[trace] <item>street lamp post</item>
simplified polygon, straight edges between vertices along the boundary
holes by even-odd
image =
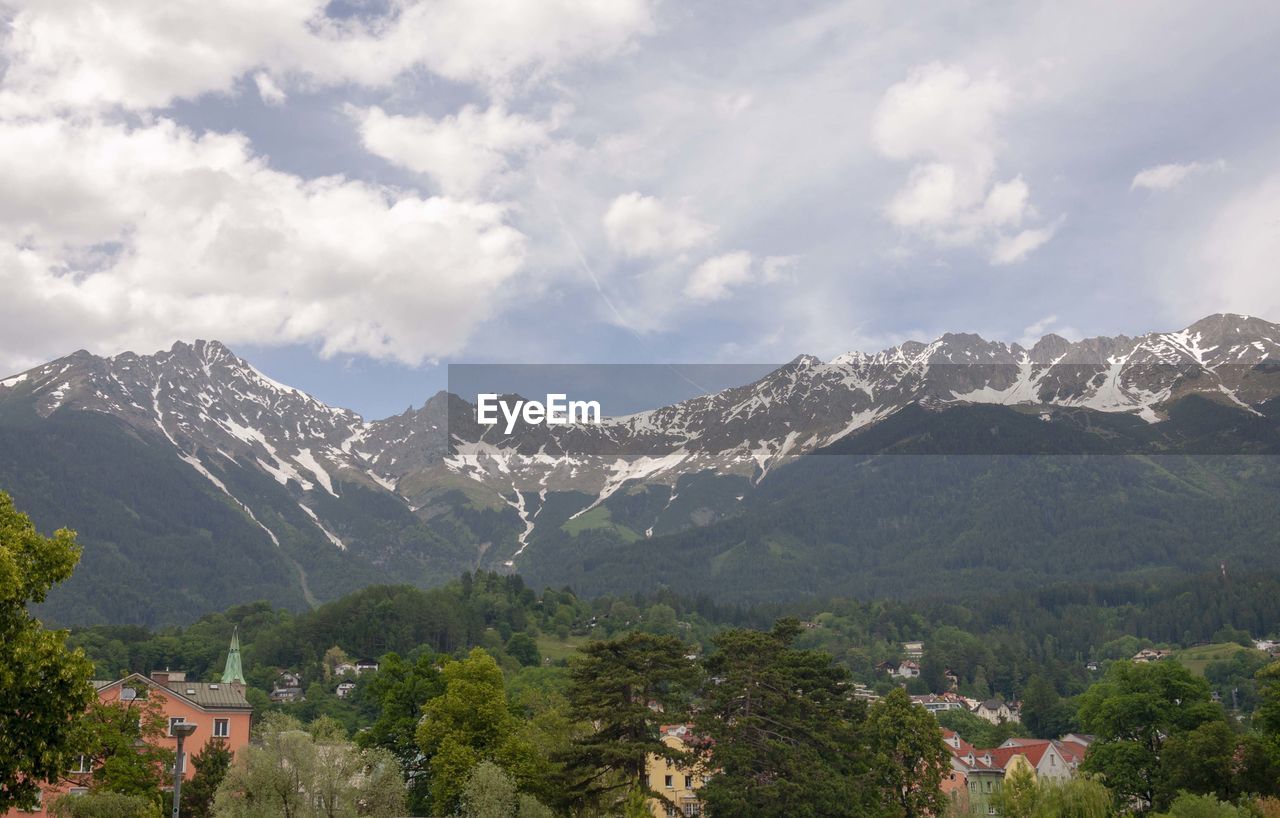
[[[180,808],[180,798],[181,786],[184,774],[184,740],[195,732],[197,725],[186,723],[176,723],[171,726],[171,731],[177,740],[177,753],[175,761],[173,796],[172,818],[179,818]]]

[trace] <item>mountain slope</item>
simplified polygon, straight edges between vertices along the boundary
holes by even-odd
[[[792,595],[822,584],[856,593],[889,586],[931,549],[1012,536],[1012,521],[1036,516],[1027,508],[1003,516],[997,507],[1029,484],[1064,506],[1057,516],[1080,515],[1069,535],[1034,525],[1024,533],[1028,547],[1071,548],[1110,527],[1139,539],[1163,530],[1172,550],[1135,560],[1141,570],[1203,565],[1192,543],[1216,537],[1204,522],[1243,497],[1230,519],[1242,520],[1253,503],[1274,502],[1268,459],[1245,468],[1203,465],[1212,454],[1259,455],[1278,452],[1274,407],[1280,404],[1280,326],[1255,318],[1215,314],[1177,332],[1072,341],[1049,335],[1028,348],[961,334],[823,361],[803,355],[752,383],[596,425],[519,427],[510,434],[476,424],[473,404],[445,392],[396,417],[371,422],[267,377],[217,342],[180,343],[153,355],[98,357],[82,351],[0,381],[0,482],[45,528],[63,523],[80,529],[87,553],[75,584],[51,597],[46,613],[61,621],[179,622],[233,602],[263,597],[292,607],[328,599],[371,582],[437,583],[465,569],[493,567],[610,590],[643,577],[758,593],[761,581]],[[1225,553],[1253,555],[1266,530],[1244,525],[1224,542]],[[1126,455],[1085,469],[1058,459],[1022,461],[1023,455]],[[888,511],[939,515],[937,527],[886,526]],[[1008,558],[1015,584],[1040,576],[1033,561]],[[947,481],[912,463],[922,454],[943,457]],[[1113,501],[1117,485],[1129,486],[1149,514]],[[874,541],[827,529],[835,520],[843,530],[882,532]],[[985,468],[944,457],[1000,456]],[[1198,514],[1169,528],[1152,515],[1179,521],[1189,508]],[[1170,466],[1155,459],[1175,455],[1196,466]]]
[[[52,595],[45,611],[54,619],[79,622],[134,621],[146,624],[184,620],[236,600],[266,599],[293,607],[337,596],[373,582],[406,581],[423,584],[440,582],[475,564],[479,548],[468,531],[426,525],[351,446],[367,428],[354,412],[332,409],[299,391],[271,381],[217,343],[198,342],[146,357],[127,353],[108,360],[79,352],[5,381],[0,395],[0,483],[41,526],[67,525],[81,531],[86,553],[76,581]]]
[[[1178,427],[1160,434],[1163,454],[1123,454],[1124,450],[1150,451],[1155,436],[1136,426],[1127,440],[1123,422],[1090,430],[1046,424],[1033,415],[998,406],[954,406],[942,411],[908,410],[843,442],[846,456],[811,456],[780,467],[753,493],[740,515],[698,529],[681,531],[635,543],[599,530],[572,538],[539,543],[541,558],[527,574],[528,581],[566,583],[582,594],[661,588],[746,601],[776,601],[811,595],[870,597],[1009,592],[1075,579],[1140,578],[1215,570],[1220,564],[1273,570],[1280,566],[1280,424],[1280,412],[1261,420],[1247,413],[1190,396],[1170,410]],[[1200,449],[1210,428],[1250,455],[1185,454]],[[985,453],[976,453],[975,434],[988,439],[993,428],[999,431]],[[1029,455],[1026,435],[1048,453]],[[1057,454],[1074,447],[1094,454]],[[1217,453],[1228,441],[1216,439]]]

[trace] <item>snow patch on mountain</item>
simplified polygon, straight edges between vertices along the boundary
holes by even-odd
[[[343,551],[347,550],[346,544],[338,537],[323,525],[315,511],[299,501],[298,507],[311,518],[314,523],[330,542]]]
[[[297,454],[293,456],[293,460],[314,475],[318,483],[332,496],[338,496],[333,487],[332,480],[329,474],[312,454],[310,448],[301,448]]]

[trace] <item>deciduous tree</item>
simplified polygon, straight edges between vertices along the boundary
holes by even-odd
[[[66,648],[66,632],[46,630],[26,609],[29,604],[42,602],[51,587],[69,578],[80,556],[74,533],[63,528],[50,537],[41,536],[27,516],[17,511],[8,495],[0,491],[0,812],[32,803],[42,782],[54,780],[71,765],[79,750],[73,746],[73,723],[95,696],[89,681],[93,667],[80,651]]]
[[[1153,818],[1253,818],[1254,812],[1247,807],[1238,807],[1230,803],[1221,801],[1212,795],[1199,795],[1184,793],[1174,800],[1167,811]]]
[[[175,753],[161,745],[167,731],[167,721],[160,699],[146,696],[146,689],[142,688],[133,700],[100,701],[95,698],[77,722],[77,742],[92,769],[91,788],[94,792],[112,792],[146,798],[159,805],[161,801],[161,790],[175,761]]]
[[[154,800],[140,796],[133,796],[110,792],[101,792],[81,795],[65,795],[53,800],[48,811],[51,818],[161,818],[161,810]]]
[[[269,714],[264,720],[253,743],[238,752],[215,797],[215,814],[223,818],[354,818],[360,816],[387,818],[404,814],[404,788],[394,756],[382,749],[361,749],[345,739],[335,721],[320,719],[309,732],[289,716]]]
[[[949,768],[949,757],[936,721],[930,713],[912,703],[906,693],[899,688],[874,704],[868,714],[866,730],[871,751],[874,777],[888,815],[898,818],[920,818],[944,813],[947,802],[940,788],[942,777]]]
[[[433,807],[438,814],[448,814],[458,808],[465,785],[475,767],[483,761],[495,762],[511,775],[521,789],[535,787],[546,775],[546,765],[508,705],[502,672],[493,658],[477,647],[464,660],[447,662],[442,671],[443,693],[426,703],[423,719],[417,730],[418,744],[430,764]]]
[[[1165,791],[1161,763],[1166,741],[1211,722],[1222,721],[1225,717],[1221,707],[1211,701],[1208,682],[1194,676],[1178,662],[1167,661],[1147,664],[1116,662],[1109,667],[1106,677],[1081,695],[1079,717],[1083,728],[1098,737],[1086,757],[1083,768],[1100,776],[1116,797],[1118,805],[1126,806],[1136,801],[1144,808],[1164,806]]]

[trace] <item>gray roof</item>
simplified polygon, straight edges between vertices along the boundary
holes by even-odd
[[[191,682],[166,682],[165,687],[202,707],[210,709],[247,709],[251,707],[244,695],[230,684]]]
[[[149,686],[167,690],[202,708],[210,710],[228,709],[247,710],[252,708],[242,692],[227,684],[186,681],[174,681],[161,684],[140,673],[135,672],[121,679],[113,681],[93,681],[95,688],[100,691],[110,686],[136,680]]]

